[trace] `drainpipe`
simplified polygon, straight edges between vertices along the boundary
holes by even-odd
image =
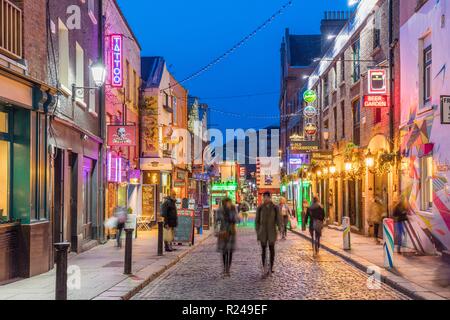
[[[105,218],[106,207],[105,209],[106,200],[105,189],[107,184],[106,177],[107,177],[106,170],[107,166],[105,162],[106,158],[106,126],[105,93],[105,84],[99,89],[99,121],[100,135],[103,141],[100,151],[99,158],[99,162],[100,166],[99,171],[99,196],[98,213],[99,217],[98,221],[97,232],[98,240],[102,243],[106,242],[103,223]],[[99,13],[98,15],[99,27],[98,50],[99,62],[104,64],[104,27],[105,25],[104,20],[105,18],[103,14],[103,0],[99,0]]]
[[[394,69],[395,49],[396,45],[394,37],[394,0],[388,0],[389,14],[389,69],[390,91],[390,100],[389,125],[389,133],[390,141],[389,141],[391,152],[394,152],[395,144],[394,140],[395,138],[395,86]],[[401,183],[401,176],[399,170],[397,162],[394,169],[394,174],[397,174],[397,192],[400,193]],[[389,216],[391,213],[389,209],[388,209]],[[394,175],[393,178],[394,181]]]

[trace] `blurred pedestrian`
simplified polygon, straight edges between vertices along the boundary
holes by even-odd
[[[270,191],[263,194],[263,204],[257,208],[255,223],[255,227],[258,241],[260,242],[262,249],[262,259],[264,275],[274,273],[275,251],[275,246],[278,236],[278,231],[281,231],[282,227],[281,217],[277,206],[273,203]],[[267,269],[266,261],[267,247],[269,247],[270,255],[270,270]]]
[[[250,209],[250,206],[248,202],[244,201],[240,204],[239,209],[242,216],[242,221],[244,226],[247,226],[248,222],[249,213]]]
[[[316,255],[319,253],[320,247],[320,241],[322,233],[324,221],[325,221],[325,212],[322,206],[318,197],[317,196],[313,198],[313,204],[308,208],[306,216],[306,221],[310,220],[309,227],[313,249],[313,254]]]
[[[383,204],[383,202],[379,197],[375,197],[372,201],[368,217],[368,221],[369,225],[373,226],[374,238],[375,239],[377,244],[380,244],[379,234],[380,226],[382,222],[382,216],[383,218],[385,212],[385,208]]]
[[[281,213],[282,223],[282,239],[286,241],[287,235],[288,224],[292,216],[292,211],[290,207],[288,206],[286,198],[282,197],[280,199],[279,212]]]
[[[307,211],[310,205],[308,201],[305,198],[302,203],[302,211],[301,216],[302,222],[302,231],[306,231],[307,220],[306,219]]]
[[[402,246],[403,246],[406,228],[405,224],[408,220],[409,205],[405,197],[403,195],[399,202],[395,206],[393,215],[394,219],[395,235],[397,246],[397,252],[401,255],[401,250]]]
[[[221,207],[217,210],[216,217],[215,226],[218,239],[218,251],[222,253],[223,264],[224,268],[224,276],[230,276],[230,271],[232,262],[233,254],[235,248],[237,232],[237,224],[239,223],[239,219],[237,211],[230,198],[225,198],[222,202]]]
[[[116,237],[117,247],[120,248],[122,247],[122,243],[121,238],[128,216],[128,212],[127,208],[123,207],[116,207],[114,210],[114,216],[116,219]]]
[[[166,197],[162,206],[161,215],[164,219],[164,236],[165,252],[171,252],[177,250],[171,246],[174,240],[175,230],[178,226],[178,214],[176,204],[176,199],[177,195],[175,191],[172,189],[170,196]]]

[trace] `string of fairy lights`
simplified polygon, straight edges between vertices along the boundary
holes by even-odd
[[[180,81],[177,81],[166,88],[161,90],[162,91],[168,90],[180,85],[193,79],[199,76],[207,71],[225,59],[257,35],[257,34],[268,26],[290,6],[291,6],[294,0],[290,0],[280,8],[249,34],[248,34],[233,46],[222,54],[198,70]]]

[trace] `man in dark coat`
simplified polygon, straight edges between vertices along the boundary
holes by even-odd
[[[280,213],[278,208],[272,201],[271,194],[267,192],[263,194],[264,202],[257,210],[255,222],[255,226],[257,234],[257,240],[261,243],[263,268],[266,268],[266,256],[267,246],[269,246],[270,256],[270,270],[264,270],[264,273],[273,273],[273,270],[275,258],[275,246],[278,236],[278,231],[282,231],[282,225]]]
[[[175,191],[172,191],[170,196],[166,198],[162,206],[161,215],[164,219],[164,225],[165,231],[173,237],[175,230],[178,226],[178,216],[176,204],[176,195]],[[172,241],[165,241],[165,249],[167,252],[171,252],[175,250],[172,246]]]

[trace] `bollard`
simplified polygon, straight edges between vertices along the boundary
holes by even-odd
[[[56,279],[55,296],[55,300],[67,300],[67,278],[68,256],[68,250],[70,246],[70,243],[55,243],[54,247],[56,251]]]
[[[132,236],[133,238],[134,229],[125,228],[126,235],[125,252],[124,275],[131,275],[132,273],[132,247],[133,241]]]
[[[385,268],[389,268],[390,269],[394,268],[394,248],[395,244],[394,239],[394,220],[389,218],[387,218],[383,220],[383,238],[384,242],[383,246],[384,256],[384,264]]]
[[[348,217],[343,217],[343,222],[342,224],[344,229],[343,232],[343,249],[346,250],[351,250],[351,227],[350,218]]]
[[[158,224],[158,241],[157,252],[158,256],[163,256],[163,251],[164,233],[164,223],[163,221],[159,221]]]

